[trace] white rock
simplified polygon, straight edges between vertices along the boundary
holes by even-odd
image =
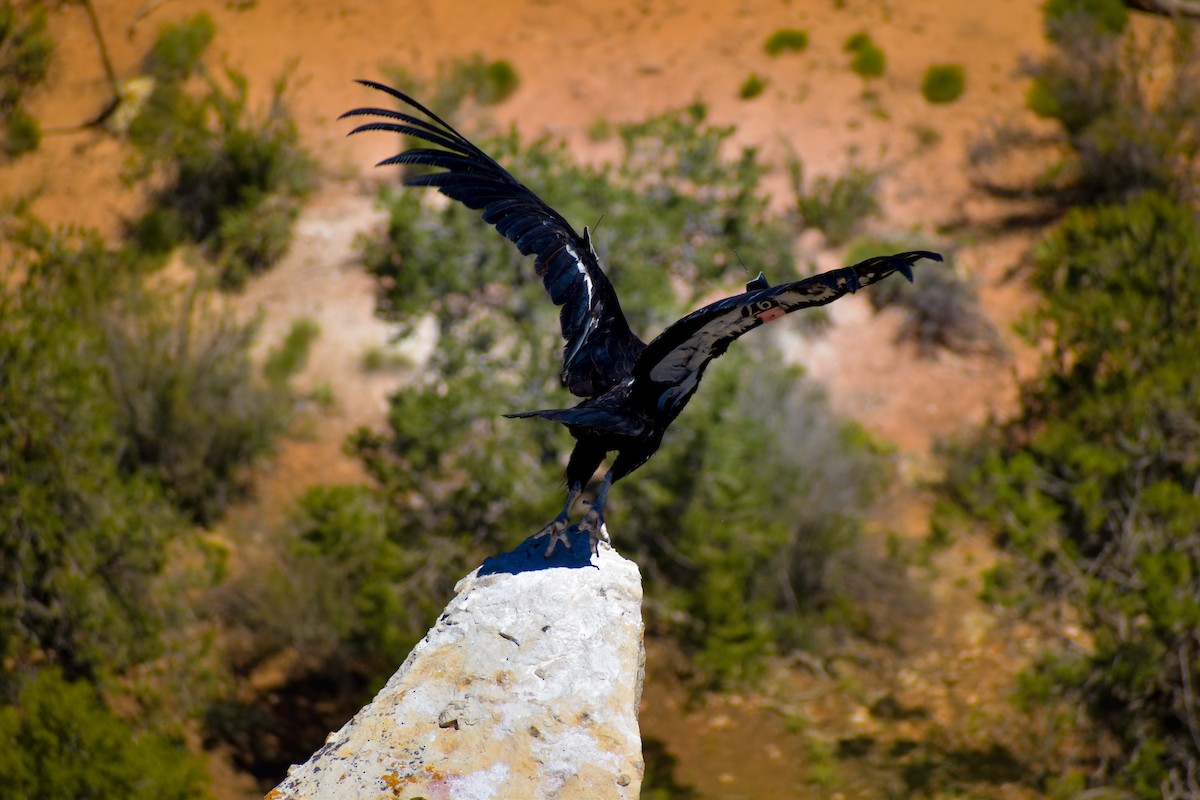
[[[573,535],[570,551],[559,545],[551,559],[544,559],[545,540],[527,543],[486,563],[457,584],[456,597],[381,692],[304,764],[267,795],[268,800],[340,800],[419,797],[469,800],[491,798],[638,798],[643,770],[637,716],[644,666],[641,582],[637,567],[602,543],[598,555],[589,558],[587,536]]]

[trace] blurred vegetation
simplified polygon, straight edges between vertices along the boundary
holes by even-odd
[[[752,99],[761,95],[768,83],[756,73],[751,73],[743,82],[739,88],[739,97],[744,100]]]
[[[0,119],[4,128],[0,133],[0,151],[6,158],[13,158],[36,148],[40,142],[41,132],[38,122],[22,105],[25,94],[39,85],[46,78],[53,50],[53,44],[46,32],[46,12],[41,4],[26,5],[19,12],[17,4],[9,0],[5,0],[0,7]]]
[[[198,535],[194,522],[211,524],[246,487],[246,471],[271,445],[288,421],[292,404],[289,382],[315,332],[310,329],[289,337],[260,370],[249,357],[258,326],[237,322],[199,288],[151,288],[146,279],[161,262],[132,243],[110,245],[90,230],[50,230],[19,204],[5,212],[0,251],[4,253],[5,291],[0,297],[0,529],[0,736],[0,774],[16,797],[207,797],[207,776],[181,742],[182,728],[227,688],[227,672],[203,623],[197,602],[223,575],[222,553]],[[118,718],[106,706],[115,697],[124,710]]]
[[[807,48],[809,41],[808,33],[802,29],[784,28],[776,31],[769,36],[764,44],[764,49],[770,56],[776,56],[790,52],[802,52]]]
[[[150,732],[137,732],[107,707],[93,686],[85,682],[65,680],[57,668],[44,668],[21,685],[12,705],[0,705],[0,778],[7,798],[14,800],[77,800],[84,797],[100,800],[205,800],[211,796],[202,760],[191,754],[181,740]]]
[[[1046,34],[1051,40],[1060,42],[1072,38],[1079,33],[1078,27],[1089,28],[1092,32],[1109,35],[1120,34],[1125,28],[1129,18],[1129,9],[1124,0],[1048,0],[1043,9]]]
[[[874,308],[897,307],[904,312],[904,320],[897,334],[899,339],[913,341],[922,355],[931,356],[940,348],[959,353],[1002,355],[1003,348],[999,333],[984,314],[974,284],[956,268],[953,245],[914,236],[880,237],[864,236],[856,239],[845,255],[846,262],[852,264],[881,253],[922,249],[940,252],[945,258],[945,263],[924,265],[913,281],[885,281],[871,291],[868,298]]]
[[[1200,794],[1200,706],[1196,698],[1200,651],[1200,387],[1199,304],[1200,226],[1194,202],[1197,110],[1195,24],[1174,22],[1169,34],[1136,39],[1128,29],[1128,10],[1116,0],[1076,0],[1046,4],[1046,28],[1052,51],[1032,68],[1031,108],[1060,124],[1066,153],[1031,190],[1066,215],[1035,252],[1032,281],[1043,302],[1021,325],[1029,341],[1051,344],[1040,374],[1023,389],[1020,413],[1013,421],[954,449],[946,490],[953,503],[940,507],[938,527],[968,519],[986,522],[1013,557],[988,573],[984,597],[1060,628],[1070,619],[1085,636],[1066,637],[1021,678],[1020,704],[1046,748],[1042,769],[1046,788],[1062,797],[1109,790],[1139,797],[1185,798]]]
[[[1200,666],[1200,442],[1200,274],[1192,267],[1200,256],[1200,232],[1196,212],[1159,195],[1145,195],[1128,203],[1073,211],[1039,249],[1033,281],[1045,301],[1024,328],[1031,338],[1049,337],[1054,347],[1040,377],[1025,389],[1020,417],[958,456],[949,487],[961,510],[992,525],[1014,558],[989,583],[992,598],[1034,609],[1047,600],[1069,606],[1089,633],[1088,646],[1067,642],[1022,681],[1027,707],[1052,741],[1058,741],[1060,762],[1046,765],[1101,785],[1110,783],[1144,797],[1190,797],[1200,759],[1200,710],[1195,701],[1195,676]],[[1085,731],[1100,742],[1095,763],[1073,763],[1064,740]]]
[[[1178,22],[1169,34],[1139,39],[1126,29],[1127,12],[1122,2],[1078,1],[1047,6],[1047,31],[1052,47],[1048,55],[1028,68],[1033,79],[1027,101],[1033,112],[1058,122],[1067,145],[1067,155],[1044,175],[1034,191],[1063,205],[1121,201],[1150,190],[1186,200],[1195,198],[1197,149],[1200,145],[1200,52],[1194,23]]]
[[[488,106],[502,102],[515,93],[520,84],[520,76],[511,63],[503,59],[489,60],[479,53],[473,53],[465,58],[446,61],[439,65],[432,80],[422,79],[403,67],[391,66],[385,68],[389,84],[411,96],[419,97],[422,103],[443,116],[466,105]]]
[[[641,800],[700,800],[700,794],[693,786],[679,782],[674,773],[678,759],[670,753],[665,743],[659,739],[644,737],[642,741],[642,749],[645,766],[640,795]]]
[[[855,73],[864,78],[882,77],[886,68],[886,58],[884,53],[866,32],[859,32],[848,38],[844,45],[844,50],[852,55],[851,68]]]
[[[199,298],[195,290],[178,296],[144,295],[122,300],[120,308],[105,319],[112,390],[119,407],[118,427],[127,444],[119,458],[123,468],[156,476],[175,504],[199,524],[211,524],[233,500],[245,495],[247,468],[268,450],[289,421],[292,399],[288,379],[302,366],[316,329],[302,322],[266,361],[261,374],[249,355],[258,333],[256,325],[243,325]]]
[[[877,172],[854,166],[836,177],[820,176],[810,182],[806,179],[803,161],[797,155],[791,155],[787,164],[793,187],[797,197],[797,208],[804,223],[823,232],[829,244],[835,246],[843,244],[859,231],[867,218],[880,216],[882,211],[877,198],[879,177]]]
[[[26,275],[0,297],[0,476],[0,528],[5,556],[0,562],[0,640],[8,678],[23,665],[45,662],[62,666],[68,678],[96,678],[106,670],[117,671],[154,656],[163,622],[163,600],[155,598],[154,578],[161,571],[168,541],[188,534],[182,518],[150,475],[121,469],[120,458],[130,445],[120,428],[121,410],[109,367],[110,342],[102,319],[118,293],[131,284],[130,253],[107,250],[97,237],[85,234],[70,240],[54,236],[42,226],[32,224],[8,231],[10,243],[27,246],[28,257],[13,265]]]
[[[287,80],[282,77],[274,84],[267,110],[256,118],[248,107],[248,86],[244,76],[232,69],[224,70],[224,88],[204,65],[203,56],[216,31],[211,19],[203,11],[189,21],[164,27],[146,58],[145,68],[154,81],[153,90],[141,111],[129,124],[128,136],[137,153],[130,179],[152,178],[158,187],[149,210],[133,227],[133,236],[146,251],[165,253],[181,242],[195,242],[216,263],[223,287],[238,288],[251,276],[269,268],[286,253],[301,199],[313,188],[316,164],[299,146],[298,135],[285,103]]]
[[[951,64],[944,65],[933,65],[928,68],[923,76],[921,89],[923,97],[929,102],[935,104],[944,104],[952,102],[959,98],[965,89],[965,71],[961,65]]]

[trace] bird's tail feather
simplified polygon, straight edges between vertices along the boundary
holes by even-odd
[[[555,420],[560,420],[565,412],[569,411],[569,409],[547,409],[543,410],[509,413],[502,415],[507,418],[525,418],[540,417]]]

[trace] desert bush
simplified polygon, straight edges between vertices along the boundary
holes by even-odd
[[[11,0],[6,0],[0,7],[0,115],[4,127],[0,150],[6,156],[12,158],[37,148],[40,140],[40,128],[37,122],[24,108],[22,102],[26,93],[42,82],[47,74],[53,50],[53,44],[46,32],[46,11],[39,3],[29,6],[19,14],[17,7]]]
[[[301,365],[310,340],[309,329],[299,329],[299,341],[286,341],[266,360],[264,380],[249,354],[258,333],[256,325],[239,323],[228,314],[207,306],[194,290],[178,297],[150,293],[125,299],[106,316],[106,359],[112,378],[112,392],[119,409],[119,432],[128,443],[119,460],[125,470],[152,475],[166,488],[174,503],[198,523],[210,524],[248,488],[246,469],[269,449],[290,419],[291,397],[286,378]]]
[[[965,89],[965,72],[961,65],[933,65],[928,68],[923,77],[921,90],[924,97],[928,102],[935,104],[944,104],[952,102],[959,98]]]
[[[764,49],[770,56],[776,56],[790,52],[802,52],[807,48],[809,40],[807,32],[802,30],[790,28],[784,28],[776,31],[768,37],[764,44]]]
[[[160,734],[135,732],[106,706],[91,684],[67,681],[55,668],[44,668],[25,678],[11,705],[0,705],[0,778],[7,798],[14,800],[76,800],[80,798],[147,800],[205,800],[210,797],[203,761],[188,752],[183,743]]]
[[[442,68],[443,72],[437,83],[441,90],[451,92],[449,96],[442,98],[450,107],[455,107],[468,97],[481,105],[489,105],[501,102],[513,94],[519,86],[519,77],[514,67],[505,60],[488,60],[477,53],[464,60],[450,62]]]
[[[205,13],[200,13],[185,22],[163,26],[143,63],[144,70],[162,85],[177,88],[179,83],[200,70],[204,53],[216,35],[216,28],[210,16]]]
[[[780,353],[767,341],[750,340],[709,368],[704,386],[672,429],[655,459],[620,488],[621,505],[614,507],[612,531],[629,541],[664,618],[658,622],[683,642],[700,674],[717,681],[746,682],[758,677],[767,656],[816,647],[835,629],[855,626],[838,580],[862,526],[857,509],[865,509],[886,473],[883,458],[861,429],[833,414],[822,390],[795,369],[780,368]]]
[[[241,650],[233,655],[241,671],[284,649],[299,655],[296,672],[330,672],[374,682],[386,678],[426,631],[445,586],[422,586],[423,577],[441,571],[443,564],[422,548],[398,535],[383,495],[366,486],[318,486],[304,493],[264,557],[265,563],[254,565],[251,575],[222,590],[221,613],[245,633]],[[281,616],[280,608],[291,609]]]
[[[285,423],[290,405],[283,377],[265,380],[248,357],[254,329],[220,314],[201,318],[208,309],[195,295],[146,290],[141,283],[147,267],[134,250],[109,248],[93,233],[58,234],[26,218],[6,231],[6,247],[18,254],[9,291],[0,298],[0,434],[0,546],[9,555],[0,562],[0,650],[9,664],[31,659],[60,665],[70,679],[115,674],[159,655],[164,621],[181,610],[183,586],[192,576],[161,582],[168,547],[174,542],[200,565],[207,562],[180,510],[201,521],[212,521],[235,491],[243,470]]]
[[[755,73],[751,73],[743,82],[739,88],[739,97],[744,100],[752,99],[762,94],[767,85],[766,81]]]
[[[877,172],[854,166],[838,177],[819,176],[811,183],[806,180],[803,163],[797,155],[788,159],[788,167],[797,200],[797,208],[805,224],[822,231],[831,245],[843,244],[859,229],[866,218],[880,215],[881,209],[877,199],[879,176]]]
[[[428,80],[400,66],[392,65],[384,68],[388,83],[411,96],[418,98],[445,119],[453,119],[454,113],[465,105],[486,106],[502,102],[516,91],[520,83],[520,75],[509,61],[501,60],[490,61],[477,51],[464,58],[450,60],[439,64],[432,79]]]
[[[848,250],[845,260],[849,263],[856,263],[879,253],[919,249],[930,249],[941,252],[947,257],[944,264],[932,264],[914,274],[914,281],[889,280],[874,288],[868,296],[873,308],[898,307],[904,312],[904,320],[898,333],[898,339],[914,342],[922,355],[931,356],[940,348],[961,353],[1001,354],[1003,349],[999,334],[983,312],[974,284],[956,269],[952,248],[917,238],[889,238],[862,237]]]
[[[850,36],[844,45],[844,51],[852,54],[851,69],[863,78],[880,77],[884,74],[886,66],[886,58],[884,53],[866,32],[860,32]]]
[[[36,225],[9,232],[9,246],[25,247],[16,274],[25,274],[0,295],[0,461],[0,551],[0,647],[6,668],[33,660],[60,665],[71,679],[122,669],[157,654],[163,604],[155,599],[154,582],[163,565],[167,542],[184,534],[182,522],[159,488],[148,476],[123,472],[117,463],[127,443],[118,430],[119,406],[111,390],[105,333],[96,318],[126,282],[128,264],[91,234],[67,241]]]
[[[1196,736],[1200,723],[1193,697],[1200,654],[1200,529],[1200,314],[1200,273],[1191,267],[1200,257],[1200,230],[1194,210],[1157,195],[1145,195],[1128,204],[1072,211],[1038,251],[1034,281],[1044,305],[1025,326],[1030,336],[1048,335],[1053,347],[1039,377],[1023,393],[1021,415],[1004,429],[958,455],[948,488],[963,510],[992,526],[1014,559],[992,585],[1030,608],[1043,599],[1066,604],[1090,634],[1087,646],[1065,644],[1024,677],[1023,694],[1032,717],[1051,733],[1095,742],[1094,763],[1085,761],[1067,744],[1047,767],[1098,785],[1113,785],[1142,797],[1185,797],[1194,792],[1200,757]]]
[[[1128,5],[1122,0],[1048,0],[1043,9],[1047,36],[1055,40],[1066,40],[1072,38],[1079,25],[1090,26],[1094,32],[1110,35],[1123,33],[1129,18]]]
[[[1123,3],[1080,3],[1063,4],[1069,9],[1053,16],[1047,7],[1047,31],[1054,46],[1048,55],[1027,68],[1032,80],[1027,102],[1034,112],[1060,124],[1069,151],[1061,164],[1055,165],[1051,192],[1063,204],[1116,202],[1152,190],[1185,199],[1194,195],[1198,127],[1200,116],[1200,65],[1195,34],[1186,22],[1178,23],[1169,41],[1140,42],[1124,31]]]
[[[271,385],[277,387],[286,387],[291,378],[303,369],[307,363],[312,344],[319,338],[321,331],[319,324],[310,318],[300,317],[292,322],[283,341],[267,355],[263,365],[263,374]]]
[[[187,22],[165,27],[147,57],[147,68],[155,78],[155,87],[142,111],[131,122],[128,135],[139,156],[130,176],[154,176],[161,184],[146,215],[132,228],[136,239],[147,249],[162,252],[182,240],[199,243],[207,255],[217,263],[222,283],[228,288],[238,288],[252,275],[269,268],[286,253],[301,198],[312,188],[316,165],[300,147],[297,131],[286,106],[287,79],[276,81],[266,113],[255,116],[248,107],[246,79],[230,68],[223,75],[229,88],[222,88],[205,67],[202,54],[216,33],[210,18],[202,13]],[[197,75],[204,90],[200,95],[190,89]]]

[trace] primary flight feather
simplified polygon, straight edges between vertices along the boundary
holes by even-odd
[[[747,285],[747,291],[713,303],[678,320],[646,345],[630,330],[612,286],[600,265],[586,226],[580,236],[567,221],[484,152],[430,110],[399,90],[372,81],[359,81],[398,100],[412,112],[370,107],[351,110],[342,117],[376,117],[349,132],[384,131],[406,135],[435,146],[410,148],[378,164],[416,164],[441,170],[405,179],[407,185],[436,187],[441,193],[477,211],[525,255],[530,255],[552,301],[562,307],[560,322],[564,343],[562,377],[565,387],[584,400],[572,408],[529,411],[505,416],[543,418],[564,423],[576,441],[566,472],[568,495],[563,511],[536,536],[550,536],[548,553],[559,540],[569,544],[565,534],[574,502],[609,453],[618,453],[579,529],[590,533],[593,546],[604,536],[604,506],[610,486],[645,463],[658,448],[666,430],[695,392],[708,364],[740,336],[797,309],[823,305],[898,271],[912,281],[912,264],[923,257],[941,261],[939,253],[917,251],[881,256],[792,283],[769,286],[761,274]]]

